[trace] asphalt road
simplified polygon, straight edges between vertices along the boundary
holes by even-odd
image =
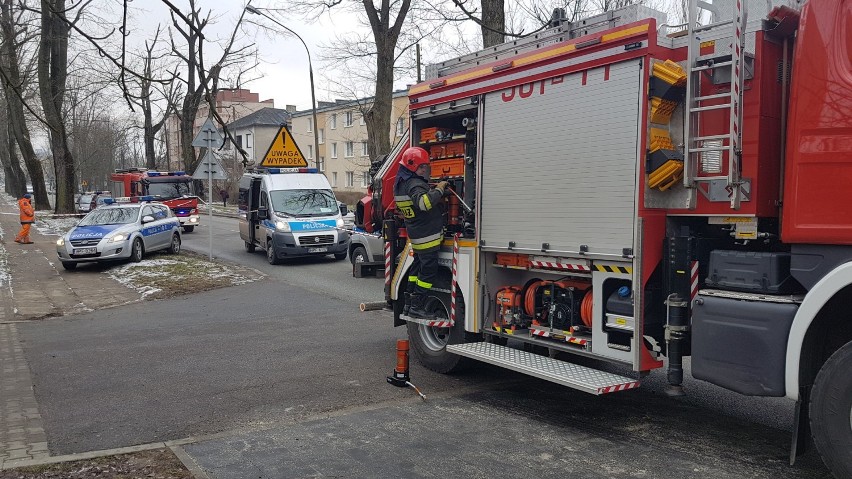
[[[214,216],[212,221],[213,231],[213,255],[218,258],[256,268],[276,279],[313,291],[324,293],[339,299],[359,303],[367,301],[383,301],[383,278],[354,278],[351,273],[351,264],[348,259],[337,261],[331,256],[299,258],[287,260],[282,265],[272,266],[267,262],[264,251],[258,250],[252,254],[244,250],[244,242],[240,240],[237,219]],[[209,254],[209,232],[210,222],[207,215],[203,215],[201,219],[202,224],[191,233],[183,235],[183,247],[198,253]]]
[[[251,266],[271,274],[267,281],[169,300],[155,301],[19,326],[52,454],[80,452],[228,431],[227,435],[186,448],[215,477],[392,476],[403,477],[608,477],[821,478],[829,475],[814,453],[794,468],[786,466],[792,405],[781,399],[745,398],[696,381],[686,381],[687,398],[676,400],[664,396],[664,373],[651,374],[638,390],[597,397],[479,363],[459,375],[437,375],[412,364],[412,379],[431,398],[423,404],[409,391],[388,386],[383,378],[393,369],[395,339],[406,336],[403,328],[393,329],[385,312],[358,313],[357,301],[381,298],[381,279],[352,279],[349,264],[328,259],[299,260],[281,266],[268,266],[262,253],[244,253],[233,219],[215,218],[214,255]],[[185,247],[206,253],[208,232],[203,228],[185,236]]]

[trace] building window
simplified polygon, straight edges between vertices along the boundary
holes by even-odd
[[[318,140],[319,144],[324,144],[325,141],[324,136],[324,129],[319,129],[318,134]]]
[[[245,148],[247,149],[251,149],[252,147],[252,135],[249,133],[248,132],[245,136]]]
[[[353,157],[354,155],[354,142],[352,141],[347,141],[345,144],[345,157]]]
[[[404,118],[400,118],[397,120],[396,129],[396,135],[399,136],[403,135],[405,127],[405,125]]]
[[[363,114],[361,114],[359,120],[359,124],[362,126],[366,125],[366,121]]]
[[[368,156],[368,142],[366,141],[362,141],[361,144],[361,152],[362,156]]]
[[[325,170],[325,159],[324,157],[320,157],[318,161],[318,165],[317,165],[319,173],[320,172],[324,172]]]
[[[345,111],[344,123],[344,127],[351,127],[353,123],[353,112],[351,111],[347,111],[346,113]]]
[[[337,172],[332,172],[332,187],[337,187]]]
[[[314,157],[314,147],[311,143],[311,145],[308,145],[308,157],[309,159],[313,159]]]
[[[345,186],[348,187],[352,187],[354,184],[354,172],[352,171],[347,171],[346,174],[346,182]]]
[[[307,132],[313,132],[313,122],[312,118],[308,118],[307,121]]]
[[[236,138],[236,145],[238,149],[242,149],[242,135],[237,135]]]
[[[338,157],[337,148],[337,142],[332,142],[331,144],[332,148],[331,153],[331,158],[336,158]]]
[[[368,171],[364,171],[362,174],[362,187],[368,187],[370,183],[370,176]]]
[[[330,129],[334,130],[335,128],[336,130],[337,120],[337,114],[332,114],[330,117]]]

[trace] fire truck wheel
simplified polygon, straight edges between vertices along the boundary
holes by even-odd
[[[133,262],[141,262],[143,258],[144,254],[144,247],[141,239],[137,238],[133,242],[131,252],[130,260]]]
[[[852,376],[849,372],[852,368],[852,341],[835,352],[822,367],[815,380],[810,401],[810,410],[811,428],[814,442],[826,465],[836,477],[852,477],[852,404]]]
[[[408,333],[414,355],[423,366],[438,373],[451,373],[465,366],[465,359],[458,355],[449,353],[445,349],[446,345],[464,343],[465,339],[464,325],[463,321],[457,321],[453,328],[441,328],[431,327],[412,322],[407,323]],[[450,304],[450,294],[434,292],[426,300],[424,307],[427,311],[436,313],[436,320],[444,320],[449,318]],[[457,318],[464,318],[464,302],[459,294],[457,300]]]
[[[190,226],[183,226],[183,230],[185,233],[189,233],[193,232],[194,228],[194,225]]]
[[[254,244],[247,241],[246,241],[244,245],[246,252],[250,253],[254,253],[256,248],[256,247]]]
[[[181,247],[181,240],[179,235],[176,232],[172,237],[171,241],[170,246],[167,250],[169,254],[179,254]]]
[[[266,254],[268,263],[272,265],[277,265],[281,263],[274,251],[274,248],[272,240],[268,240],[266,248]]]
[[[76,269],[77,267],[77,263],[69,262],[62,262],[62,265],[65,270],[67,270],[71,271]]]

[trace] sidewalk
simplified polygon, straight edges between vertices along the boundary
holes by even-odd
[[[0,399],[0,463],[18,460],[37,460],[49,457],[47,442],[33,389],[30,371],[18,335],[17,322],[85,311],[123,304],[140,300],[140,294],[114,280],[97,268],[66,273],[58,262],[55,250],[57,236],[44,234],[34,227],[31,231],[32,244],[22,245],[13,241],[20,227],[17,205],[10,204],[5,196],[0,196]]]

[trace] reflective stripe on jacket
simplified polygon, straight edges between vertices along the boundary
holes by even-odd
[[[403,167],[400,167],[394,189],[396,205],[403,215],[408,235],[415,252],[427,252],[438,248],[443,240],[443,204],[442,199],[443,193],[437,189],[430,188],[426,180]]]
[[[29,200],[25,198],[18,199],[18,204],[20,211],[20,221],[22,224],[33,223],[34,221],[34,210]]]

